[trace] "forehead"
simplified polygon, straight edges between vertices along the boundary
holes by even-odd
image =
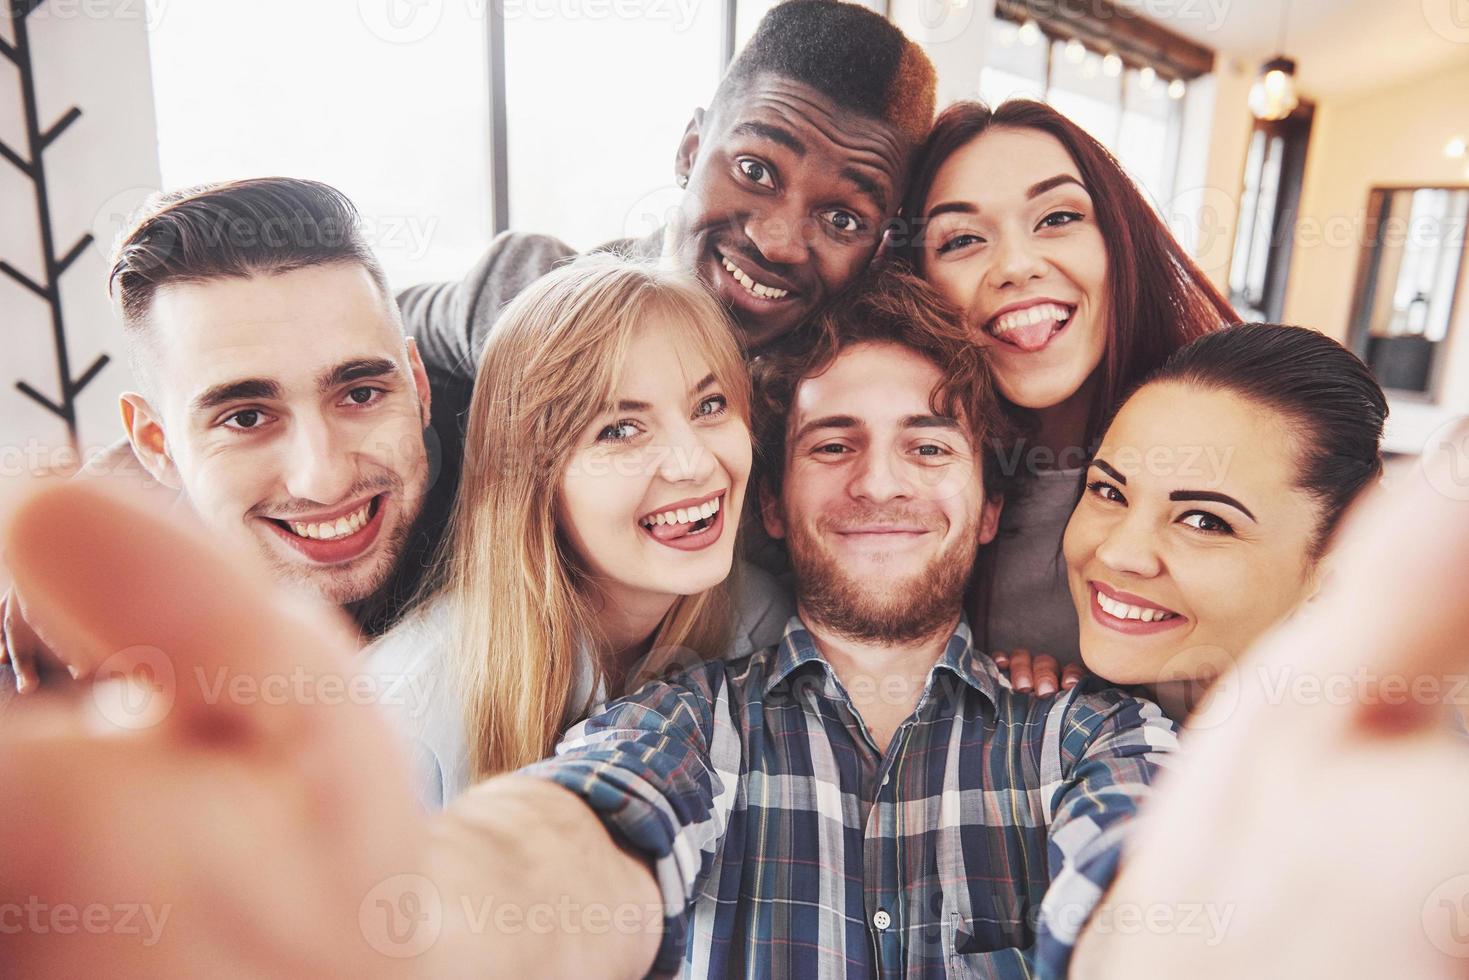
[[[1170,488],[1225,488],[1255,495],[1277,494],[1293,487],[1296,477],[1295,440],[1286,420],[1273,410],[1229,392],[1169,382],[1146,385],[1128,400],[1105,435],[1098,453],[1133,484]]]
[[[691,389],[709,375],[712,369],[710,359],[696,340],[692,341],[690,331],[681,329],[673,314],[660,311],[652,313],[632,336],[622,364],[613,383],[615,398],[653,402],[662,397],[671,397],[681,401]]]
[[[834,100],[805,83],[770,73],[761,73],[748,80],[720,111],[719,140],[731,139],[748,123],[774,124],[789,130],[800,140],[808,157],[819,159],[825,168],[837,164],[856,167],[882,177],[891,192],[900,179],[909,147],[897,129],[884,121],[838,105]],[[833,174],[818,167],[805,167],[795,176],[828,177]]]
[[[1028,189],[1036,182],[1060,175],[1069,175],[1081,180],[1081,175],[1071,155],[1057,138],[1043,131],[1027,128],[998,127],[987,130],[952,154],[940,168],[936,175],[927,205],[950,200],[977,202],[984,206],[1004,206],[1026,203]]]
[[[872,429],[897,426],[899,420],[910,416],[931,414],[930,399],[943,378],[940,370],[925,357],[904,346],[888,343],[861,343],[842,350],[827,370],[800,383],[796,390],[792,426],[797,429],[808,419],[830,415],[850,416]]]
[[[185,387],[192,393],[236,378],[271,378],[290,388],[296,382],[314,384],[319,371],[355,357],[378,356],[396,359],[402,352],[403,336],[383,296],[365,268],[356,264],[333,264],[280,273],[167,285],[158,291],[148,319],[164,381],[171,388]]]

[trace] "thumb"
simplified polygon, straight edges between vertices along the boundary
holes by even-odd
[[[158,518],[122,488],[71,480],[28,490],[0,521],[0,544],[17,587],[60,648],[87,660],[78,665],[96,672],[99,683],[145,684],[149,710],[133,716],[193,729],[286,734],[312,721],[299,700],[286,697],[245,701],[228,696],[243,681],[259,692],[267,678],[348,677],[353,644],[340,613],[283,595],[254,560],[205,537],[201,530]],[[97,691],[105,716],[118,721]]]

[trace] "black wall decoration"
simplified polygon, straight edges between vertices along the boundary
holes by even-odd
[[[33,401],[65,422],[73,449],[78,448],[76,397],[111,360],[103,353],[78,376],[73,376],[68,352],[59,284],[60,278],[93,240],[92,234],[84,234],[59,257],[56,252],[43,154],[81,115],[81,109],[72,107],[46,129],[40,129],[32,54],[26,19],[47,0],[4,0],[9,5],[14,35],[13,44],[0,37],[0,54],[16,64],[20,75],[26,138],[25,157],[0,140],[0,154],[29,178],[34,187],[44,274],[42,283],[34,280],[8,262],[0,259],[0,270],[50,307],[60,398],[52,399],[22,379],[15,386]]]

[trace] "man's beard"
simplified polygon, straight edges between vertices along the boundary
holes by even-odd
[[[859,642],[897,644],[930,638],[939,631],[951,627],[961,610],[979,542],[979,521],[971,521],[919,572],[899,581],[876,581],[854,578],[842,567],[840,560],[829,552],[815,528],[793,523],[788,525],[787,543],[796,578],[797,597],[804,617],[833,632]],[[905,522],[928,526],[932,521],[896,511],[877,511],[843,514],[837,519],[825,515],[818,523],[830,527]]]

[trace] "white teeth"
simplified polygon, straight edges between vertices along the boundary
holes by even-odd
[[[1137,620],[1144,622],[1152,622],[1172,618],[1176,615],[1156,608],[1135,606],[1114,600],[1098,591],[1097,596],[1097,605],[1114,618]]]
[[[999,336],[1021,327],[1049,321],[1064,323],[1071,317],[1072,310],[1068,307],[1052,303],[1043,303],[1005,314],[994,321],[993,333]]]
[[[647,527],[666,524],[678,524],[689,523],[711,517],[719,510],[719,497],[698,506],[687,508],[680,508],[663,512],[644,518],[641,523]]]
[[[754,295],[761,298],[779,299],[788,295],[788,290],[767,286],[756,281],[733,263],[726,257],[722,257],[724,267],[745,289]]]
[[[290,529],[299,536],[319,540],[334,540],[357,532],[368,522],[371,505],[371,500],[356,511],[333,522],[305,523],[299,522],[287,522]]]

